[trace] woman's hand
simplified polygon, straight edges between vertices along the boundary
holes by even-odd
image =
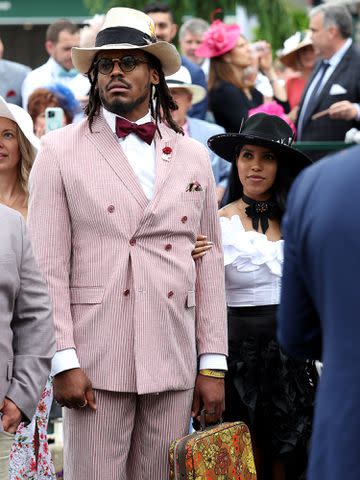
[[[207,236],[200,234],[197,237],[197,239],[194,250],[192,252],[192,256],[194,260],[196,260],[200,258],[206,254],[208,250],[209,250],[213,247],[213,242],[207,240]]]
[[[9,399],[5,398],[3,403],[2,403],[0,411],[2,415],[1,420],[3,425],[4,431],[8,433],[15,434],[18,427],[21,421],[22,417],[22,413],[15,403]]]
[[[272,73],[273,67],[273,61],[271,45],[270,44],[266,42],[262,42],[262,50],[259,51],[259,67],[260,69],[264,74],[268,76],[269,73]]]

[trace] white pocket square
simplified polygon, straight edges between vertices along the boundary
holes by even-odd
[[[330,95],[336,95],[343,94],[347,93],[347,91],[342,85],[338,84],[333,84],[329,92]]]

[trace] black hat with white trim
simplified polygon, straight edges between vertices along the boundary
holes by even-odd
[[[293,132],[290,126],[283,120],[280,117],[263,113],[257,113],[248,118],[241,127],[239,133],[232,133],[220,134],[210,137],[207,143],[210,149],[219,156],[228,161],[233,162],[241,147],[246,144],[256,145],[260,146],[267,147],[275,153],[279,159],[285,160],[295,175],[301,171],[305,167],[309,166],[312,162],[305,154],[292,147],[293,139]]]

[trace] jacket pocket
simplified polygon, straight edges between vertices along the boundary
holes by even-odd
[[[203,191],[182,192],[180,198],[180,199],[183,203],[187,205],[191,205],[191,204],[198,207],[198,206],[203,204],[205,197],[205,191],[201,190]]]
[[[98,304],[102,303],[103,298],[104,294],[104,288],[100,287],[70,287],[70,304]]]

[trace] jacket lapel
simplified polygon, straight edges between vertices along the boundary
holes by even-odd
[[[103,116],[100,113],[94,120],[91,133],[89,129],[85,136],[94,144],[101,156],[105,159],[119,179],[123,183],[130,193],[136,200],[143,209],[145,209],[149,202],[144,192],[136,175],[130,165],[127,158],[118,142],[116,137],[111,130]]]
[[[303,106],[304,101],[307,94],[308,89],[311,84],[312,83],[320,68],[321,62],[319,62],[315,68],[308,81],[305,88],[304,89],[299,105],[299,112],[300,112]],[[300,116],[298,116],[297,121],[299,117]]]
[[[171,178],[170,173],[174,164],[176,156],[176,152],[179,136],[169,128],[164,126],[163,124],[159,124],[159,128],[161,133],[161,138],[157,131],[155,138],[156,152],[156,177],[154,191],[153,203],[157,203],[163,189],[168,180]],[[171,148],[171,153],[167,155],[162,150],[167,147]]]
[[[321,91],[317,100],[314,111],[324,98],[328,95],[332,85],[336,82],[337,79],[341,78],[342,73],[347,67],[350,60],[352,47],[350,47],[347,51],[344,56],[339,63],[332,74],[327,81]]]

